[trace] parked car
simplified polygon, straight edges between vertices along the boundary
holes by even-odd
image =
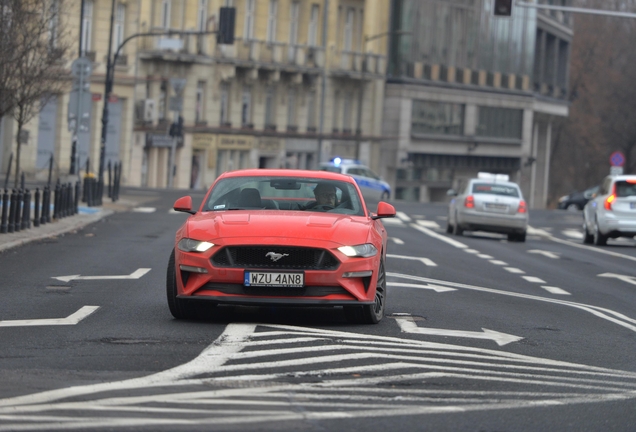
[[[557,208],[560,209],[571,211],[583,210],[586,203],[591,199],[594,194],[598,192],[599,186],[595,186],[585,190],[581,192],[580,191],[574,192],[568,195],[563,196],[559,198]]]
[[[636,237],[636,175],[623,175],[619,176],[607,176],[603,181],[597,193],[586,205],[583,212],[584,218],[583,228],[584,232],[583,242],[587,244],[606,245],[609,238],[628,237]]]
[[[477,178],[469,180],[465,188],[459,193],[452,189],[447,192],[452,198],[449,204],[446,232],[461,235],[465,230],[474,231],[483,231],[507,234],[508,240],[525,242],[528,223],[528,213],[526,204],[519,186],[515,183],[509,181],[509,176],[500,174],[479,173]]]
[[[352,177],[331,172],[269,169],[228,171],[217,178],[198,209],[192,210],[192,197],[186,196],[175,201],[174,210],[192,214],[177,231],[167,270],[167,297],[169,309],[174,317],[180,319],[194,317],[200,307],[211,310],[217,305],[343,306],[347,318],[353,322],[376,323],[382,319],[387,295],[385,261],[387,250],[387,233],[380,219],[396,216],[395,207],[385,202],[379,202],[375,213],[371,213],[364,203],[358,186]],[[334,203],[319,204],[319,197],[325,197]]]
[[[349,175],[354,178],[361,190],[364,198],[369,203],[376,203],[380,201],[387,201],[390,199],[391,189],[388,183],[383,180],[368,167],[360,163],[360,161],[349,159],[342,159],[337,157],[328,162],[324,162],[319,165],[319,170],[334,172]]]

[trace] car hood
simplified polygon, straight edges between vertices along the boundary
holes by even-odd
[[[270,210],[255,212],[235,211],[227,212],[210,212],[198,214],[189,218],[186,224],[186,235],[197,240],[216,242],[220,239],[255,237],[259,239],[255,243],[263,241],[273,241],[265,239],[302,239],[327,241],[343,245],[361,244],[367,241],[372,221],[366,217],[324,213],[308,213]]]

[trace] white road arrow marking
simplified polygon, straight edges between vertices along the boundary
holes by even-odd
[[[526,252],[534,254],[540,254],[553,259],[558,259],[560,258],[558,254],[552,252],[540,250],[529,250]]]
[[[135,212],[144,213],[152,213],[156,211],[156,208],[154,207],[136,207],[131,211]]]
[[[568,230],[563,230],[562,233],[564,236],[576,239],[582,239],[583,237],[583,233],[580,232],[580,231],[572,229],[566,229]]]
[[[426,265],[429,266],[436,266],[438,265],[431,260],[427,258],[420,257],[400,256],[402,255],[387,254],[387,257],[392,258],[410,260],[415,260],[420,261]]]
[[[416,223],[421,226],[428,228],[436,229],[440,229],[440,225],[437,222],[428,220],[417,220]]]
[[[404,243],[404,241],[398,238],[393,237],[389,237],[389,240],[391,240],[397,244],[403,245]]]
[[[492,340],[500,346],[523,339],[523,337],[519,337],[482,328],[483,332],[477,332],[456,330],[436,329],[422,327],[418,327],[412,317],[408,316],[395,318],[402,331],[402,332],[420,334],[440,336],[461,337],[467,338],[486,339]]]
[[[442,292],[455,291],[456,289],[448,287],[430,284],[415,284],[399,282],[387,282],[387,286],[404,287],[412,288],[425,289],[433,290],[437,292]]]
[[[623,281],[631,284],[636,285],[636,276],[623,275],[611,273],[602,273],[604,274],[599,274],[598,277],[616,278]]]
[[[41,319],[19,320],[6,320],[0,321],[0,327],[12,327],[35,326],[73,325],[76,324],[97,310],[100,306],[83,306],[79,310],[65,318],[51,319]]]
[[[399,211],[397,213],[396,211],[396,216],[402,221],[407,223],[411,221],[411,219],[406,213]]]
[[[109,280],[132,279],[138,279],[140,278],[151,270],[150,268],[140,268],[135,271],[129,275],[103,276],[90,276],[72,275],[56,277],[51,277],[64,282],[68,282],[72,280]]]

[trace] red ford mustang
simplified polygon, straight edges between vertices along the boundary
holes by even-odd
[[[170,311],[175,318],[192,318],[196,305],[211,308],[218,304],[249,305],[320,306],[343,306],[348,320],[361,323],[377,323],[383,318],[387,293],[385,266],[387,234],[380,218],[395,217],[395,207],[385,202],[378,203],[376,214],[370,213],[365,205],[358,187],[351,177],[334,173],[318,171],[253,169],[228,172],[217,178],[197,211],[193,210],[191,196],[182,197],[175,202],[174,209],[192,214],[178,230],[167,270],[167,298]]]

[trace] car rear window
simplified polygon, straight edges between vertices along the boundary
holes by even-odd
[[[489,183],[473,183],[472,194],[489,194],[505,196],[516,197],[520,196],[519,192],[517,188],[513,186]]]
[[[616,193],[616,197],[625,197],[636,196],[636,180],[631,181],[618,181],[615,183]]]

